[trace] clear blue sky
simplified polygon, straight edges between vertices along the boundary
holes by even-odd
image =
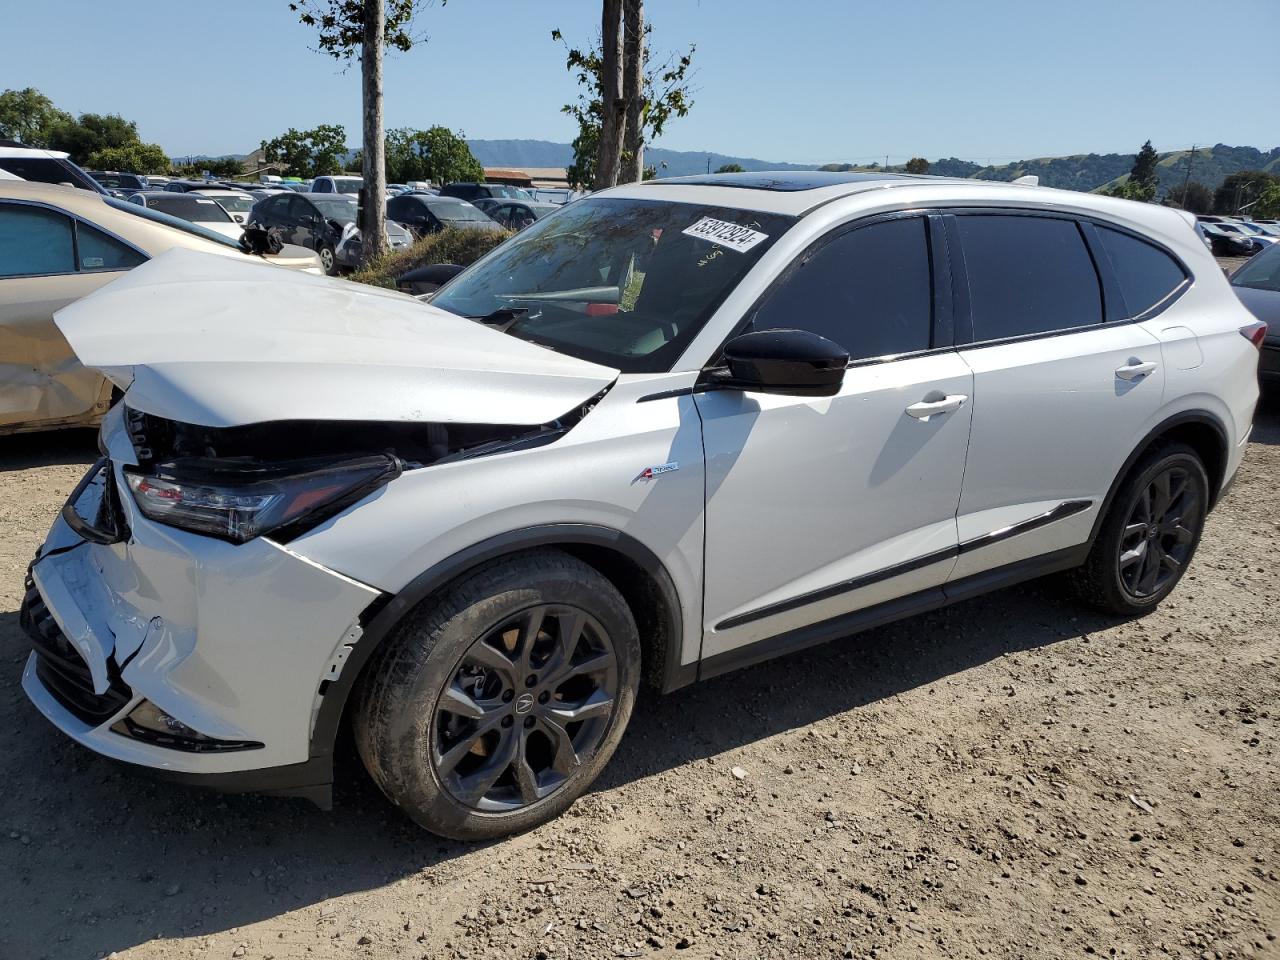
[[[1215,142],[1271,148],[1280,144],[1280,62],[1273,45],[1280,32],[1280,0],[914,0],[646,0],[657,52],[697,43],[694,111],[671,125],[659,145],[800,163],[947,156],[996,161],[1079,152],[1133,151],[1147,137],[1161,150]],[[315,52],[314,33],[297,22],[285,0],[217,0],[211,3],[134,0],[107,7],[100,0],[40,0],[4,4],[0,88],[36,86],[70,112],[117,112],[137,122],[143,139],[160,143],[171,155],[242,153],[288,128],[340,122],[355,145],[360,133],[360,75]],[[443,124],[476,138],[572,139],[573,125],[557,111],[576,92],[549,30],[558,26],[572,42],[586,42],[598,32],[598,0],[453,0],[426,8],[418,23],[429,42],[388,60],[386,74],[387,126]]]

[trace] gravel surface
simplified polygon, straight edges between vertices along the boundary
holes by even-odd
[[[21,694],[18,676],[28,648],[16,624],[24,568],[60,504],[95,454],[91,434],[62,434],[0,442],[0,958],[211,958],[978,957],[1280,957],[1280,765],[1276,756],[1280,705],[1280,401],[1263,408],[1240,479],[1210,521],[1199,555],[1172,599],[1147,618],[1124,623],[1084,611],[1047,583],[1030,584],[642,703],[603,781],[560,820],[523,836],[483,846],[440,841],[417,830],[371,787],[349,755],[340,768],[336,811],[324,814],[301,801],[218,795],[152,781],[73,746],[44,722]]]

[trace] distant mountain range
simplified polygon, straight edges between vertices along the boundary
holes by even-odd
[[[982,165],[953,157],[931,161],[928,172],[935,175],[1008,182],[1025,175],[1037,175],[1042,186],[1089,191],[1110,185],[1129,173],[1135,154],[1089,154],[1029,159],[1001,165]],[[1184,182],[1190,165],[1190,178],[1214,189],[1231,173],[1249,170],[1262,170],[1280,175],[1280,146],[1264,151],[1254,147],[1219,144],[1210,147],[1161,153],[1158,168],[1162,190]],[[652,146],[645,151],[646,165],[657,167],[659,177],[687,176],[713,171],[726,164],[737,164],[747,171],[823,169],[846,170],[882,169],[877,164],[869,167],[846,164],[798,164],[700,151],[677,151]],[[572,162],[572,145],[541,140],[475,140],[467,141],[473,153],[484,167],[544,168],[564,167]],[[885,168],[892,172],[903,172],[904,165]],[[345,159],[348,163],[355,152],[353,147]],[[204,156],[194,156],[188,159],[198,162]]]

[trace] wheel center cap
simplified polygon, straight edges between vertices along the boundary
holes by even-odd
[[[535,703],[535,697],[530,693],[522,693],[514,702],[514,710],[517,715],[527,714],[533,707]]]

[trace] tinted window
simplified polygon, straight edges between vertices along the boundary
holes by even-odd
[[[76,271],[74,255],[71,220],[65,216],[43,209],[18,205],[0,205],[0,276],[46,275],[72,273]]]
[[[140,264],[146,260],[138,251],[84,223],[78,223],[76,229],[80,269],[88,271],[99,270],[127,270]]]
[[[807,256],[769,297],[752,319],[752,329],[797,328],[817,333],[849,350],[851,360],[864,359],[929,349],[932,317],[930,269],[924,218],[915,217],[881,222],[850,231],[815,250]]]
[[[1280,244],[1275,244],[1253,257],[1232,276],[1231,283],[1236,286],[1280,292]]]
[[[966,215],[956,217],[969,281],[975,342],[1097,324],[1102,321],[1102,303],[1099,281],[1078,226],[1071,220],[1028,216]]]
[[[76,166],[65,159],[33,156],[20,156],[18,157],[0,157],[0,168],[24,180],[53,184],[65,184],[101,192],[99,185]]]
[[[1099,226],[1097,231],[1121,288],[1128,316],[1138,316],[1162,301],[1183,283],[1185,275],[1180,265],[1170,256],[1156,247],[1133,236]]]

